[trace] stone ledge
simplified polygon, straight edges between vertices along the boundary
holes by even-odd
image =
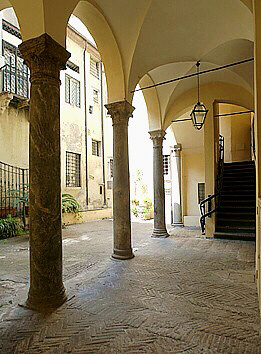
[[[62,216],[62,220],[63,224],[68,225],[76,224],[80,224],[88,221],[92,221],[106,219],[112,218],[112,208],[104,208],[102,209],[98,209],[88,210],[82,211],[78,213],[63,213]]]

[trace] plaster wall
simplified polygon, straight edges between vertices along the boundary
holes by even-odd
[[[182,183],[183,197],[183,207],[184,223],[186,227],[186,221],[190,222],[188,226],[199,226],[199,218],[200,214],[198,200],[198,183],[204,183],[205,179],[204,170],[204,153],[203,149],[198,150],[190,149],[182,149],[182,173],[183,179]]]
[[[224,136],[225,140],[225,162],[229,162],[246,161],[251,160],[251,114],[238,115],[234,115],[230,117],[224,117],[219,119],[220,133]],[[227,114],[244,111],[245,109],[242,107],[226,104],[220,104],[220,109],[219,107],[220,114]]]
[[[28,120],[29,116],[29,112],[24,110],[18,110],[10,105],[8,108],[0,112],[0,161],[11,165],[23,168],[28,168],[29,162],[29,124]]]
[[[78,201],[81,205],[82,209],[86,209],[86,151],[85,134],[87,134],[88,166],[88,208],[92,209],[97,208],[102,208],[104,205],[104,187],[106,194],[106,203],[108,207],[112,207],[112,189],[107,189],[107,181],[109,178],[108,165],[108,160],[112,155],[112,124],[111,119],[107,117],[105,107],[103,111],[104,133],[104,168],[105,182],[103,179],[103,169],[102,156],[96,156],[92,155],[92,139],[102,142],[102,132],[101,125],[102,121],[101,100],[101,91],[103,91],[104,104],[106,103],[107,91],[105,74],[103,69],[103,90],[101,90],[101,81],[90,73],[90,57],[95,56],[96,60],[100,62],[100,57],[96,48],[90,44],[82,37],[71,28],[67,28],[67,48],[71,55],[70,61],[79,66],[79,73],[67,67],[66,71],[61,71],[60,77],[61,81],[61,93],[60,97],[61,117],[61,184],[62,192],[72,194]],[[4,162],[11,165],[25,168],[29,168],[29,112],[26,110],[19,110],[10,105],[6,109],[2,103],[3,99],[1,100],[0,123],[0,140],[1,144],[0,155],[0,161]],[[81,155],[81,187],[66,187],[66,151],[77,153]],[[65,102],[65,75],[67,74],[80,82],[80,108]],[[10,43],[17,46],[18,45],[17,38],[1,30],[1,36]],[[85,125],[85,110],[84,77],[84,69],[86,73],[86,97],[87,131]],[[93,89],[99,90],[98,103],[95,103],[93,99]],[[92,114],[89,113],[89,106],[93,106],[93,110]],[[84,55],[85,57],[85,69],[84,66]],[[10,18],[7,19],[11,22]]]

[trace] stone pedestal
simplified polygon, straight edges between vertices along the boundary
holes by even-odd
[[[112,257],[116,259],[124,260],[129,259],[134,257],[131,244],[131,230],[130,207],[130,192],[129,169],[128,142],[128,121],[135,109],[126,101],[121,101],[105,105],[112,119],[113,131],[113,224],[114,246]]]
[[[164,180],[163,157],[162,150],[163,140],[165,135],[165,131],[159,130],[150,132],[150,135],[153,142],[153,173],[154,195],[154,227],[152,237],[161,238],[165,238],[169,236],[169,235],[166,229],[165,218],[165,201]]]
[[[175,226],[184,226],[183,222],[182,213],[182,192],[181,187],[182,183],[181,178],[181,144],[178,144],[172,147],[171,148],[171,165],[172,197],[172,216],[173,214],[172,225]]]
[[[49,311],[65,302],[66,296],[62,278],[62,233],[61,210],[61,187],[60,164],[60,81],[59,77],[61,69],[65,69],[70,54],[47,34],[43,34],[39,37],[23,42],[19,47],[25,61],[30,68],[31,79],[30,120],[29,166],[30,170],[30,198],[29,202],[30,208],[30,287],[26,306],[39,311]]]

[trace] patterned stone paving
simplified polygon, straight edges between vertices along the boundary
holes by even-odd
[[[67,303],[50,315],[40,315],[16,305],[25,299],[28,285],[28,246],[26,238],[19,238],[0,243],[0,319],[0,353],[206,353],[261,353],[260,326],[256,289],[254,281],[254,243],[241,241],[207,240],[200,237],[200,232],[177,228],[171,232],[172,236],[163,240],[150,239],[150,235],[152,227],[151,223],[133,223],[133,237],[136,257],[128,261],[115,261],[110,258],[112,239],[112,221],[102,221],[73,226],[64,231],[64,244],[65,282],[69,299]]]

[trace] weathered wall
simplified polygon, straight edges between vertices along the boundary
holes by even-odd
[[[101,81],[90,73],[90,57],[95,55],[97,60],[101,60],[98,51],[72,29],[68,27],[67,36],[67,48],[71,53],[70,61],[79,66],[79,74],[67,67],[66,71],[61,71],[61,94],[60,98],[61,116],[61,184],[62,192],[72,194],[78,201],[81,205],[82,209],[86,209],[86,148],[85,135],[87,135],[88,165],[88,207],[91,209],[96,208],[100,208],[104,206],[104,187],[106,194],[106,205],[112,207],[112,189],[107,190],[107,180],[110,179],[108,169],[109,164],[107,159],[112,158],[112,124],[111,119],[107,117],[105,108],[103,108],[103,119],[102,117],[101,102],[101,91],[103,91],[104,103],[107,96],[107,89],[105,75],[103,70],[103,90],[101,90]],[[19,110],[10,105],[5,109],[4,107],[5,101],[2,94],[0,109],[0,161],[19,167],[29,168],[29,113],[25,110]],[[81,187],[66,187],[66,151],[77,153],[81,155]],[[80,108],[65,102],[65,73],[80,81]],[[92,155],[92,138],[102,142],[102,119],[104,123],[104,144],[105,148],[104,159],[104,172],[105,180],[103,177],[103,161],[102,156],[96,156]],[[4,31],[0,31],[2,37],[11,44],[17,46],[20,42],[17,38]],[[93,88],[99,91],[99,98],[98,103],[94,102],[93,97]],[[86,76],[86,101],[85,103],[84,80],[84,69]],[[87,130],[85,126],[85,104],[86,102],[87,122]],[[93,106],[93,110],[92,114],[89,113],[89,106]],[[84,55],[85,57],[85,69],[84,66]]]
[[[3,111],[0,111],[0,161],[14,166],[24,168],[28,168],[29,162],[29,123],[28,121],[29,115],[28,111],[24,110],[19,110],[10,106]]]

